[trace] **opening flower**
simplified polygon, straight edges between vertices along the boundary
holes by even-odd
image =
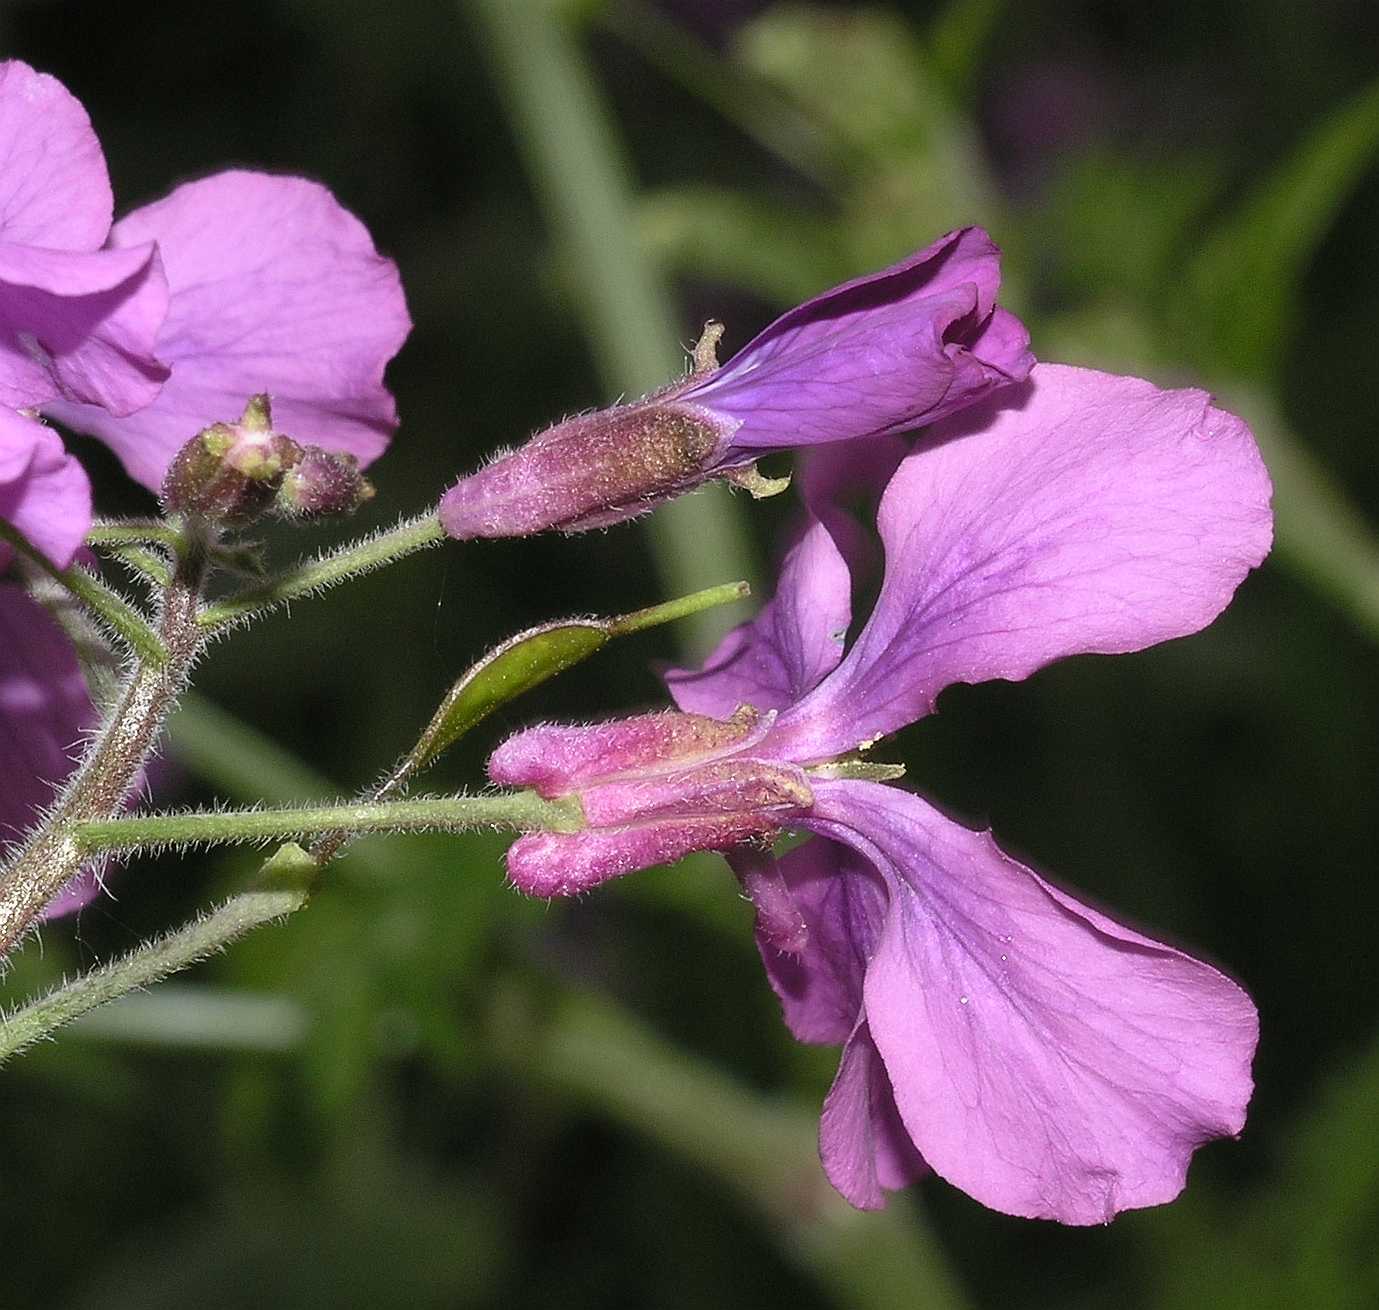
[[[530,729],[502,746],[489,769],[494,779],[587,798],[584,832],[522,836],[508,855],[511,880],[534,893],[573,892],[685,849],[726,849],[756,907],[761,954],[792,1031],[803,1041],[843,1044],[842,1063],[821,1115],[821,1156],[830,1180],[853,1204],[870,1209],[928,1166],[991,1208],[1085,1225],[1176,1196],[1196,1146],[1242,1128],[1258,1019],[1247,994],[1216,970],[1081,903],[909,792],[880,784],[856,752],[932,711],[938,694],[951,683],[1020,678],[1067,654],[1128,652],[1199,630],[1215,617],[1271,544],[1270,485],[1248,428],[1197,391],[1162,391],[1141,380],[1041,364],[1025,386],[933,427],[909,454],[870,449],[875,465],[894,468],[877,515],[886,568],[876,605],[849,648],[851,574],[823,496],[784,564],[777,595],[752,623],[731,633],[702,669],[668,677],[689,738],[713,743],[706,754],[651,748],[625,725]],[[778,860],[762,842],[740,845],[742,828],[760,840],[791,827],[815,836]],[[796,785],[762,791],[767,768]],[[670,741],[674,715],[663,716],[656,740]],[[677,841],[651,840],[672,818]],[[703,786],[705,766],[727,785]]]
[[[713,478],[751,477],[752,461],[772,451],[900,432],[931,423],[1026,377],[1032,364],[1027,333],[1017,319],[996,305],[1000,253],[984,230],[968,227],[947,235],[891,267],[833,288],[782,315],[721,368],[700,357],[694,374],[640,401],[565,420],[453,486],[440,502],[441,523],[454,538],[517,536],[555,528],[568,532],[609,525],[638,515]]]

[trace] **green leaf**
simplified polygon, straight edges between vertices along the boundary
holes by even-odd
[[[390,790],[432,762],[458,739],[501,706],[596,653],[609,640],[741,599],[748,591],[746,583],[732,583],[708,589],[659,605],[610,619],[576,619],[539,625],[508,640],[471,667],[451,688],[410,754],[388,784]]]
[[[1190,268],[1189,288],[1196,312],[1193,321],[1199,353],[1219,366],[1249,376],[1268,375],[1285,345],[1288,319],[1303,274],[1343,202],[1379,149],[1379,85],[1377,81],[1322,123],[1291,156],[1257,187],[1241,209],[1215,233]]]

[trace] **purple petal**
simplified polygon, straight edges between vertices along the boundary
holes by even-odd
[[[904,1188],[927,1173],[926,1162],[916,1149],[900,1117],[887,1071],[864,1022],[846,1042],[835,1080],[822,1106],[819,1138],[820,1158],[830,1182],[844,1198],[861,1211],[885,1208],[885,1191]]]
[[[300,442],[353,453],[366,462],[382,452],[396,423],[395,403],[383,384],[384,367],[406,338],[410,323],[394,262],[378,255],[366,229],[322,187],[306,180],[235,171],[180,186],[166,198],[132,213],[113,228],[111,244],[121,248],[157,241],[173,297],[157,353],[174,370],[156,402],[122,420],[91,407],[54,404],[48,412],[112,445],[133,478],[156,490],[174,453],[209,422],[236,419],[251,393],[271,393],[275,426]]]
[[[146,244],[128,249],[77,253],[0,244],[0,404],[18,408],[57,401],[95,406],[123,416],[155,400],[169,371],[154,356],[155,340],[168,310],[168,293],[155,247]]]
[[[863,1017],[863,985],[869,956],[885,922],[888,898],[885,886],[874,869],[850,848],[816,837],[777,860],[758,852],[735,852],[728,858],[757,906],[757,946],[792,1033],[804,1042],[845,1044],[838,1073],[822,1110],[819,1153],[831,1182],[857,1208],[876,1209],[884,1203],[882,1189],[898,1189],[919,1177],[926,1169],[900,1119],[889,1080]],[[799,922],[799,938],[783,949],[778,928],[786,904]],[[772,894],[764,904],[758,893],[765,882]]]
[[[102,871],[90,868],[80,873],[67,884],[52,901],[45,906],[38,916],[39,922],[49,922],[72,914],[86,906],[105,890]]]
[[[990,404],[940,426],[899,468],[883,499],[878,524],[887,549],[887,576],[874,613],[841,667],[803,704],[782,714],[773,738],[796,759],[828,758],[930,713],[938,693],[950,683],[1022,678],[1054,659],[1080,652],[1124,653],[1197,631],[1220,613],[1247,572],[1263,560],[1271,541],[1270,483],[1245,422],[1215,407],[1201,390],[1163,391],[1145,381],[1054,365],[1038,365],[1015,405]]]
[[[792,706],[833,670],[841,658],[851,612],[851,583],[848,570],[828,530],[820,523],[811,521],[785,558],[776,595],[750,623],[731,631],[699,671],[675,669],[664,675],[672,696],[681,709],[723,718],[745,703],[764,711]]]
[[[57,566],[66,568],[82,543],[90,525],[92,509],[90,486],[83,468],[65,450],[59,437],[42,423],[0,406],[0,517],[13,524]],[[12,548],[0,542],[0,568],[7,562]]]
[[[47,612],[15,585],[0,581],[0,846],[8,845],[28,829],[72,769],[74,752],[84,732],[92,726],[95,715],[71,643]]]
[[[933,1170],[987,1206],[1011,1214],[1081,1224],[1105,1223],[1119,1211],[1167,1202],[1183,1188],[1192,1151],[1207,1140],[1240,1132],[1252,1088],[1250,1066],[1259,1031],[1256,1010],[1243,990],[1208,965],[1131,930],[1060,891],[1002,853],[987,835],[957,826],[911,794],[866,782],[818,783],[814,827],[858,850],[878,868],[891,895],[886,918],[867,965],[864,1010],[909,1135]]]
[[[0,242],[70,251],[95,251],[105,240],[112,218],[112,194],[103,155],[84,108],[57,80],[19,61],[0,62]]]
[[[862,1013],[866,964],[887,917],[886,885],[868,862],[848,847],[816,837],[773,862],[805,930],[803,948],[782,952],[758,914],[757,944],[770,982],[781,1003],[786,1023],[796,1038],[808,1043],[841,1044],[850,1040]],[[737,870],[741,855],[736,852],[731,862]]]
[[[999,277],[999,251],[982,229],[968,228],[950,234],[890,268],[832,289],[781,316],[719,370],[678,394],[678,399],[698,402],[740,422],[725,463],[739,463],[770,449],[905,431],[951,413],[997,389],[1024,378],[1032,362],[1026,336],[1009,314],[991,323]]]

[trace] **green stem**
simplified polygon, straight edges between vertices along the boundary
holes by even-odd
[[[135,607],[125,598],[79,566],[59,569],[39,551],[10,523],[0,518],[0,537],[45,574],[66,589],[95,615],[144,662],[161,665],[168,661],[168,650],[153,629]]]
[[[177,549],[183,537],[177,528],[161,520],[131,520],[97,520],[86,535],[87,544],[93,547],[114,546],[137,544],[157,544]]]
[[[358,833],[459,832],[480,827],[499,826],[522,830],[575,831],[584,825],[579,803],[573,796],[548,802],[532,791],[488,795],[462,795],[387,802],[368,802],[275,810],[218,811],[126,817],[74,824],[69,834],[83,855],[205,843],[223,844],[307,837],[340,832]]]
[[[137,575],[157,587],[165,587],[171,584],[173,573],[166,560],[154,552],[137,545],[117,545],[105,544],[99,548],[110,557],[118,561]]]
[[[439,544],[445,539],[437,514],[432,510],[423,515],[404,521],[392,529],[305,563],[266,583],[255,586],[208,606],[202,612],[198,622],[205,628],[214,629],[283,603],[315,593],[349,579],[394,563],[412,554]]]
[[[203,552],[190,548],[179,560],[174,581],[162,594],[160,632],[163,660],[137,659],[123,681],[100,732],[88,747],[74,772],[40,822],[0,865],[0,956],[9,950],[29,928],[38,914],[81,869],[87,857],[72,834],[82,823],[103,821],[121,812],[159,738],[164,724],[206,639],[196,622],[204,573]]]
[[[13,1013],[0,1022],[0,1063],[66,1024],[101,1005],[149,985],[216,952],[260,925],[285,917],[305,905],[318,872],[316,864],[298,847],[286,846],[264,865],[258,883],[181,929],[162,936],[115,962],[99,967]]]
[[[628,635],[739,601],[750,595],[750,586],[745,580],[705,588],[685,596],[623,615],[606,621],[606,632],[612,637]]]
[[[684,348],[667,309],[669,301],[661,277],[641,243],[635,218],[632,183],[615,128],[567,24],[546,5],[505,0],[470,0],[468,5],[488,41],[492,66],[514,122],[515,134],[566,267],[577,281],[586,328],[609,394],[641,394],[660,386],[683,369]],[[741,517],[726,488],[714,485],[689,498],[661,507],[647,522],[654,557],[663,587],[671,593],[688,592],[724,576],[755,577],[753,552]],[[691,647],[703,649],[722,631],[724,615],[708,615],[689,626]]]

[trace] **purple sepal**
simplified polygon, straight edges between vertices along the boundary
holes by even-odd
[[[453,485],[442,498],[439,509],[442,526],[453,539],[500,538],[554,530],[574,532],[610,525],[643,514],[666,500],[702,483],[735,425],[697,406],[677,403],[663,396],[567,419]]]
[[[591,725],[535,725],[508,738],[492,753],[487,768],[490,779],[499,785],[535,788],[547,800],[597,781],[649,775],[702,763],[749,748],[765,734],[774,716],[763,716],[749,708],[731,718],[716,719],[705,715],[662,712]]]

